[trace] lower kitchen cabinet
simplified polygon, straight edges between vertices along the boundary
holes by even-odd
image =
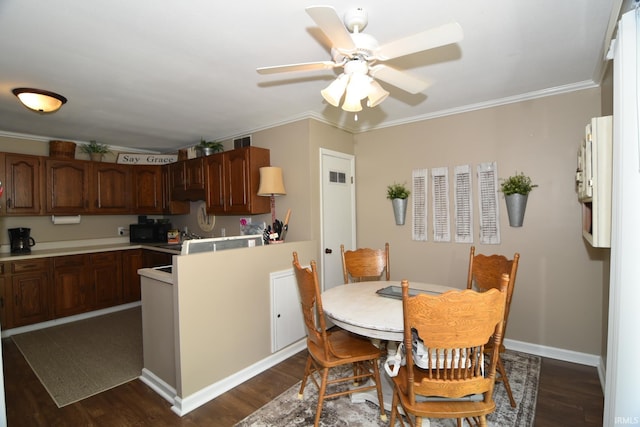
[[[100,309],[116,305],[122,303],[122,286],[123,282],[122,273],[122,258],[121,251],[113,251],[109,252],[105,252],[90,254],[90,282],[94,288],[94,309]]]
[[[37,323],[141,300],[139,269],[172,264],[172,254],[142,249],[131,249],[33,259],[27,260],[0,262],[0,321],[3,330]]]
[[[50,320],[52,316],[50,297],[49,258],[9,262],[10,268],[8,274],[4,276],[4,285],[9,287],[5,289],[6,301],[6,311],[5,315],[7,325],[2,328],[16,327]]]
[[[140,276],[137,274],[139,269],[143,268],[143,249],[136,249],[132,250],[123,251],[122,256],[123,298],[124,303],[139,301],[141,298],[141,285]]]
[[[56,318],[64,317],[85,312],[90,311],[92,304],[91,287],[88,279],[87,268],[89,260],[89,256],[85,254],[79,255],[62,256],[53,258],[54,270],[54,314]]]

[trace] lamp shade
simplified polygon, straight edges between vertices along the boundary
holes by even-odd
[[[286,191],[284,187],[282,169],[279,167],[262,167],[259,169],[260,177],[260,185],[257,194],[260,196],[286,195]]]
[[[31,110],[42,113],[51,113],[57,111],[61,106],[67,102],[67,99],[63,96],[50,91],[28,88],[17,88],[12,90],[12,93],[17,96],[21,103]]]
[[[321,91],[322,96],[328,103],[336,107],[338,106],[347,86],[349,80],[349,76],[345,74],[341,74],[337,79],[332,82],[329,86]]]
[[[367,107],[374,107],[378,105],[383,101],[389,96],[389,92],[384,89],[379,83],[372,79],[370,83],[368,96]]]

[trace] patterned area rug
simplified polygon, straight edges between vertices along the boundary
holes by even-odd
[[[497,410],[488,417],[488,424],[492,426],[511,426],[522,427],[533,426],[541,361],[540,357],[518,352],[508,351],[502,356],[514,397],[517,403],[516,409],[511,407],[505,390],[502,384],[496,384],[494,394]],[[313,426],[317,401],[317,389],[313,383],[306,387],[303,400],[297,399],[300,383],[298,383],[236,425],[238,427]],[[362,403],[352,403],[347,395],[325,401],[319,425],[325,427],[348,426],[353,427],[388,426],[389,422],[381,422],[378,407],[368,402]],[[456,427],[456,420],[445,420],[431,419],[431,427]]]

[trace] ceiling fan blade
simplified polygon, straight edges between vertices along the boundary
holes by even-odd
[[[262,67],[255,69],[260,74],[271,74],[283,72],[302,71],[322,70],[327,69],[332,69],[340,65],[334,62],[330,61],[321,61],[315,62],[293,64],[276,66]]]
[[[375,78],[383,81],[412,94],[416,94],[422,92],[431,85],[431,82],[413,76],[406,72],[398,70],[383,64],[379,64],[369,68],[369,74]]]
[[[395,58],[461,41],[464,36],[462,28],[458,23],[450,23],[434,28],[382,45],[376,53],[376,58],[382,61]]]
[[[333,7],[329,6],[310,6],[305,9],[310,16],[330,40],[334,47],[344,53],[355,51],[356,47],[354,42],[344,24]]]

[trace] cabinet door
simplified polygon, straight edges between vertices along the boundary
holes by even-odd
[[[194,159],[190,159],[185,162],[185,172],[186,178],[185,187],[187,192],[194,191],[200,191],[204,190],[205,186],[204,165],[203,158],[196,158]]]
[[[41,258],[41,259],[26,261],[18,261],[11,263],[12,276],[11,277],[12,318],[10,322],[14,327],[28,325],[35,323],[42,322],[51,319],[50,301],[49,292],[49,258]]]
[[[58,318],[86,312],[92,310],[92,304],[91,289],[87,272],[88,264],[88,255],[72,255],[68,256],[55,257],[53,260],[54,266],[54,317]]]
[[[132,166],[133,190],[133,207],[134,213],[145,214],[157,214],[162,213],[162,179],[161,166],[150,165],[146,166]]]
[[[35,156],[12,154],[7,153],[5,156],[5,168],[6,180],[4,194],[6,202],[6,214],[10,215],[41,214],[41,194],[40,190],[41,182],[40,168],[41,168],[40,158]]]
[[[224,161],[225,157],[224,153],[210,155],[205,158],[205,172],[207,184],[206,199],[207,207],[207,211],[211,213],[224,213],[225,209],[225,196],[224,192],[225,186]]]
[[[190,205],[188,201],[177,200],[172,193],[171,174],[172,164],[161,166],[162,176],[162,195],[163,213],[168,214],[188,214],[190,211]]]
[[[10,304],[7,303],[10,301],[10,296],[8,292],[9,285],[4,275],[6,266],[5,267],[5,263],[0,263],[0,325],[3,329],[7,329],[13,327],[8,321],[10,317],[9,310]]]
[[[270,166],[270,153],[268,149],[256,147],[246,147],[223,153],[227,155],[225,163],[225,183],[226,201],[225,212],[229,214],[257,214],[270,212],[270,200],[268,197],[258,196],[257,192],[259,185],[260,178],[259,171],[260,167]]]
[[[129,165],[102,163],[94,162],[92,176],[93,180],[92,189],[92,197],[93,205],[90,210],[95,213],[102,213],[109,214],[118,213],[127,214],[131,212],[131,170]]]
[[[45,161],[46,203],[45,209],[47,213],[54,214],[78,214],[86,212],[89,207],[89,163],[84,161],[75,161],[53,160],[49,159]]]
[[[119,251],[90,254],[91,263],[90,272],[91,278],[94,288],[94,309],[98,309],[113,306],[122,303],[122,259]]]
[[[169,165],[169,186],[172,200],[176,200],[180,201],[185,200],[186,182],[185,161],[178,161]]]
[[[143,268],[143,264],[142,249],[137,249],[133,250],[127,250],[122,253],[123,277],[123,302],[126,303],[141,300],[141,286],[140,277],[138,274],[138,269]]]

